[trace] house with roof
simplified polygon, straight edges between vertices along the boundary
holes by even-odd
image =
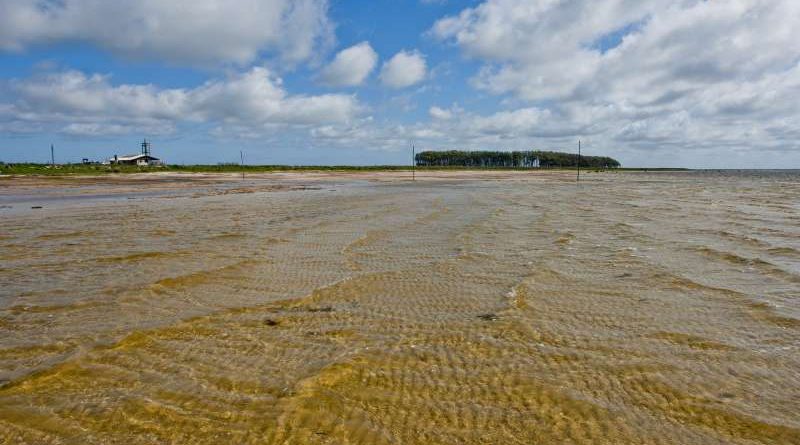
[[[120,165],[131,165],[144,166],[163,165],[160,159],[149,155],[141,154],[136,154],[134,155],[114,155],[114,157],[109,159],[109,164]]]
[[[155,166],[163,165],[163,163],[160,159],[153,156],[150,154],[151,143],[145,139],[141,144],[141,153],[128,155],[115,155],[107,160],[106,164],[117,165]]]

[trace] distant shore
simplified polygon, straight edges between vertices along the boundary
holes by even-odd
[[[363,166],[341,165],[326,166],[256,165],[168,165],[156,167],[109,165],[60,164],[54,166],[47,164],[21,163],[0,164],[0,176],[91,176],[113,174],[172,173],[258,173],[291,172],[390,172],[412,171],[412,167],[408,165],[385,165]],[[577,169],[573,167],[539,168],[505,167],[469,167],[455,166],[451,167],[437,166],[414,167],[417,172],[434,171],[517,171],[534,172],[557,171],[572,171]],[[610,169],[588,168],[581,168],[581,171],[594,172],[657,171],[689,171],[684,168],[614,168]]]

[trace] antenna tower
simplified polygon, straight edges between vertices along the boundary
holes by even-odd
[[[141,144],[141,151],[143,155],[150,156],[150,152],[151,144],[145,138]]]

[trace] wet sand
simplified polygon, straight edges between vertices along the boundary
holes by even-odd
[[[247,444],[461,444],[465,443],[800,444],[800,172],[587,173],[579,187],[570,172],[495,172],[420,172],[412,183],[408,172],[280,173],[257,175],[131,175],[91,178],[0,178],[0,444]]]

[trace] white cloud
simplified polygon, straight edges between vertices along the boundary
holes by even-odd
[[[457,16],[445,18],[436,22],[432,30],[436,36],[455,42],[469,56],[489,62],[476,81],[482,87],[495,93],[514,92],[530,100],[568,95],[582,81],[592,77],[603,55],[591,45],[601,38],[646,18],[660,1],[648,0],[554,1],[504,0],[489,0],[474,8],[465,9]]]
[[[292,64],[312,58],[316,49],[330,44],[333,38],[332,26],[327,16],[328,0],[196,0],[191,2],[152,0],[109,1],[105,0],[0,0],[0,50],[21,50],[31,46],[61,41],[86,42],[125,56],[156,58],[174,63],[213,64],[221,62],[241,64],[250,63],[264,52],[277,56],[284,62]]]
[[[377,124],[371,119],[357,119],[345,124],[336,124],[315,128],[311,133],[312,137],[326,142],[345,146],[359,145],[367,147],[382,147],[386,149],[405,149],[410,137],[415,137],[423,148],[464,148],[483,149],[490,148],[525,149],[569,140],[579,129],[572,126],[568,119],[549,110],[536,107],[528,107],[516,110],[502,111],[484,115],[469,113],[457,106],[447,109],[432,106],[428,111],[433,120],[429,122],[421,122],[413,125]]]
[[[434,133],[447,136],[438,140],[429,141],[437,144],[448,143],[463,146],[480,147],[484,144],[519,149],[556,140],[565,140],[580,132],[588,130],[574,123],[574,118],[544,108],[534,107],[526,107],[513,110],[500,111],[485,115],[466,112],[459,109],[447,110],[447,119],[438,119],[422,127]]]
[[[65,134],[73,136],[88,137],[104,136],[125,135],[136,132],[146,134],[150,136],[169,134],[175,132],[175,127],[168,123],[164,123],[152,125],[132,125],[112,124],[90,123],[72,123],[63,127],[60,131]]]
[[[365,41],[343,50],[338,53],[332,62],[323,69],[320,74],[320,79],[323,83],[334,86],[356,86],[362,84],[367,77],[373,70],[377,64],[378,56],[369,43]]]
[[[671,148],[772,150],[800,146],[785,136],[800,132],[800,108],[795,99],[800,91],[800,42],[795,31],[800,15],[800,2],[789,0],[678,1],[646,0],[561,1],[490,0],[434,23],[431,33],[445,41],[455,43],[467,57],[485,62],[472,83],[480,89],[535,104],[543,104],[558,120],[546,124],[556,126],[555,136],[572,132],[573,137],[591,133],[597,143],[612,150]],[[516,134],[514,122],[534,123],[541,113],[503,116],[504,125],[489,126]]]
[[[346,122],[358,114],[361,108],[354,96],[339,94],[328,94],[312,96],[300,95],[289,95],[282,87],[281,79],[273,76],[266,68],[254,68],[248,72],[223,81],[209,82],[200,87],[188,91],[187,105],[194,115],[198,115],[205,120],[214,120],[230,122],[259,124],[270,123],[305,125],[333,122]]]
[[[434,24],[430,33],[480,66],[470,81],[480,92],[459,102],[466,107],[477,103],[482,111],[432,106],[417,124],[396,124],[381,118],[371,119],[353,94],[291,95],[273,71],[264,68],[246,69],[239,64],[285,62],[290,65],[319,58],[334,40],[325,0],[220,1],[202,0],[193,3],[134,0],[123,3],[98,0],[0,0],[0,50],[22,50],[55,42],[88,43],[121,55],[204,65],[221,63],[241,73],[189,88],[165,88],[149,84],[117,84],[109,76],[68,71],[0,84],[0,131],[12,134],[53,131],[82,136],[143,132],[162,133],[177,132],[182,124],[197,123],[214,134],[261,138],[265,133],[286,135],[294,145],[362,147],[405,150],[409,137],[416,137],[424,148],[571,149],[579,137],[595,152],[617,156],[626,164],[647,164],[652,159],[692,159],[693,150],[699,159],[726,159],[725,154],[800,153],[800,40],[795,37],[800,11],[800,2],[789,0],[484,0]],[[458,78],[452,72],[436,75],[427,66],[458,68],[452,61],[426,58],[417,51],[402,51],[383,63],[379,80],[388,87],[404,88],[428,79],[431,87],[424,94],[441,101],[451,93],[470,95],[458,85],[441,85],[434,82]],[[379,59],[367,41],[341,51],[318,74],[317,81],[333,86],[356,86],[368,80]],[[376,110],[416,110],[422,87],[377,99]],[[43,64],[38,71],[53,70]]]
[[[427,67],[424,56],[417,51],[410,52],[406,51],[401,51],[395,55],[383,65],[381,72],[380,77],[384,85],[394,88],[402,88],[410,86],[420,82],[426,77]]]
[[[448,120],[452,118],[453,113],[449,110],[443,109],[436,106],[432,106],[429,110],[429,114],[432,118],[442,120]]]
[[[69,119],[72,115],[77,119],[103,117],[162,119],[175,119],[187,113],[187,91],[182,89],[161,90],[152,85],[122,85],[114,87],[109,82],[109,76],[96,74],[88,76],[78,71],[42,75],[32,79],[11,81],[10,88],[14,96],[14,104],[9,108],[16,117],[26,120],[52,120]]]
[[[152,85],[112,85],[109,76],[71,71],[43,75],[29,79],[12,81],[8,86],[13,103],[0,106],[0,118],[8,125],[13,122],[20,123],[59,124],[64,133],[85,135],[116,134],[145,130],[161,133],[173,131],[176,125],[185,122],[214,123],[224,126],[248,128],[252,131],[267,130],[282,126],[310,126],[334,123],[346,123],[359,115],[364,109],[354,96],[341,94],[307,95],[291,95],[283,89],[281,79],[275,76],[267,68],[256,67],[247,72],[235,75],[223,80],[215,80],[191,89],[162,89]]]

